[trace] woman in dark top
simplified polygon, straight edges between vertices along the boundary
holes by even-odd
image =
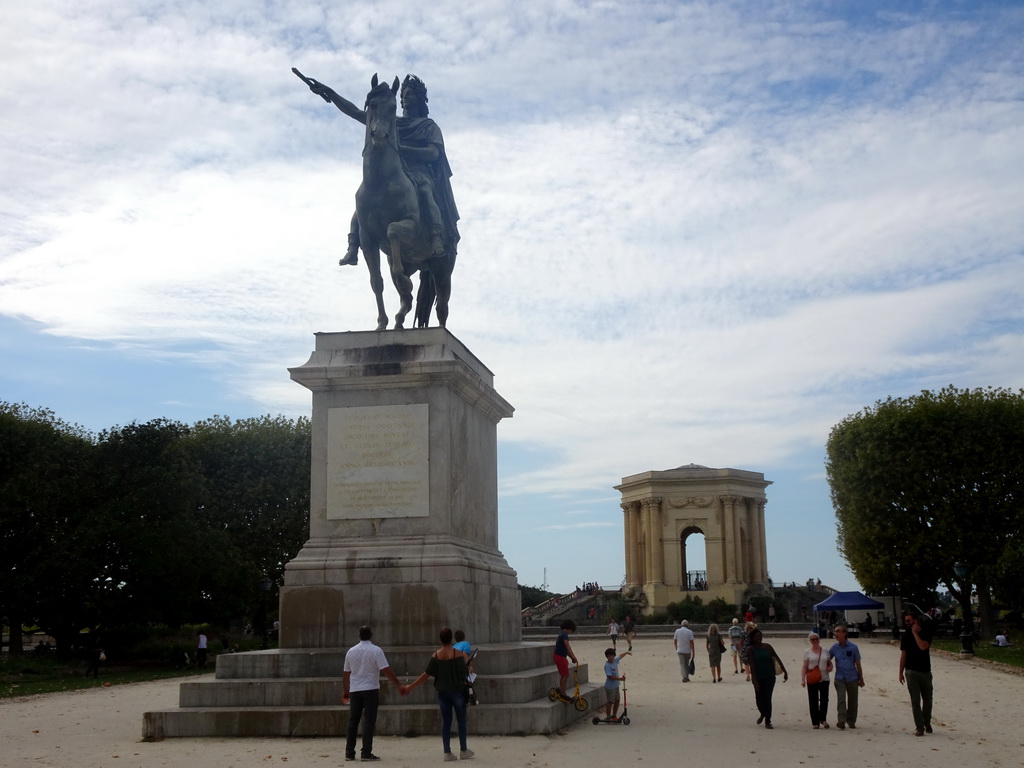
[[[777,662],[782,671],[784,682],[788,680],[788,674],[781,660],[770,644],[763,643],[762,633],[760,629],[754,629],[750,634],[750,646],[748,656],[747,670],[754,687],[756,704],[760,714],[757,724],[765,723],[765,728],[772,729],[772,695],[775,683],[775,663]]]
[[[452,648],[453,631],[445,626],[440,633],[441,648],[433,653],[424,672],[407,687],[407,693],[433,676],[437,700],[442,716],[441,734],[445,761],[453,761],[458,758],[451,752],[450,741],[453,710],[457,721],[461,760],[472,758],[475,754],[467,747],[467,699],[465,689],[465,683],[467,675],[467,654]]]

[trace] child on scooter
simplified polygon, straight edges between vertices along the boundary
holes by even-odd
[[[605,652],[606,661],[604,667],[606,677],[605,684],[605,689],[607,700],[605,707],[607,720],[614,720],[617,716],[620,698],[619,692],[620,682],[626,678],[619,675],[618,664],[624,656],[632,654],[628,651],[616,657],[615,648],[608,648]]]
[[[577,628],[574,621],[567,619],[560,626],[561,631],[556,641],[553,658],[560,677],[559,688],[560,699],[564,702],[572,702],[572,698],[566,694],[566,685],[569,675],[568,658],[571,658],[574,664],[578,664],[577,658],[572,650],[569,640],[569,634],[575,632]]]

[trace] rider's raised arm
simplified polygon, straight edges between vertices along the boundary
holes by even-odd
[[[309,78],[310,90],[320,96],[325,97],[338,108],[341,112],[363,124],[366,124],[366,116],[364,111],[360,109],[353,103],[343,98],[332,89],[316,80]]]

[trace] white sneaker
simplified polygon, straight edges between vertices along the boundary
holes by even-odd
[[[460,752],[460,756],[462,760],[468,759],[472,759],[476,754],[472,751],[467,749]]]
[[[457,759],[453,752],[445,752],[444,755],[444,762],[452,761],[456,761]]]

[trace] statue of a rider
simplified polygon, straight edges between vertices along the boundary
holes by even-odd
[[[441,130],[428,114],[426,85],[416,76],[409,73],[403,82],[400,95],[403,115],[398,118],[399,149],[410,176],[417,188],[422,211],[428,216],[431,236],[432,258],[455,258],[459,237],[457,226],[459,217],[450,183],[451,171],[445,152]],[[332,103],[343,113],[365,125],[366,113],[325,85],[311,78],[303,78],[313,92]],[[344,258],[339,261],[340,266],[358,264],[358,252],[360,245],[358,220],[353,214],[348,239],[348,249]]]

